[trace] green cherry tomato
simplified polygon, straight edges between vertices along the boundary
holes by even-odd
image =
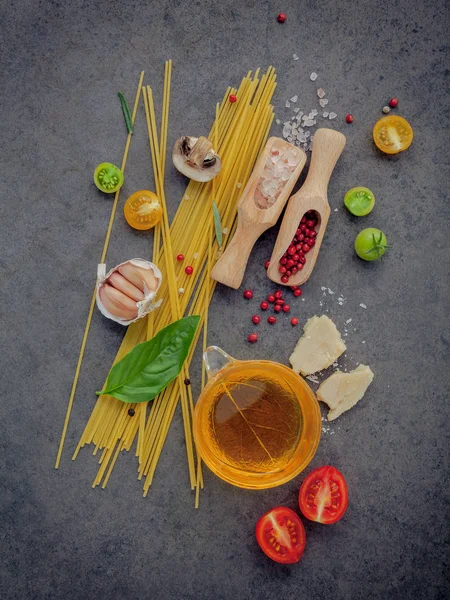
[[[122,171],[117,167],[111,163],[104,162],[98,165],[94,173],[94,183],[100,191],[107,193],[113,193],[122,187],[124,180]]]
[[[375,198],[373,193],[367,187],[355,187],[347,192],[344,198],[344,204],[350,213],[356,216],[365,216],[371,212],[375,203]]]
[[[371,261],[379,259],[383,256],[387,248],[389,248],[385,234],[381,230],[374,228],[366,228],[359,233],[355,240],[355,251],[360,258],[367,261]]]

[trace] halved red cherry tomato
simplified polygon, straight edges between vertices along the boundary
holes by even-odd
[[[336,522],[341,519],[347,509],[348,501],[348,489],[343,475],[335,468],[331,466],[324,466],[316,469],[308,475],[302,484],[299,493],[299,506],[304,516],[309,519],[324,524],[331,524]]]
[[[278,507],[269,511],[260,518],[256,526],[256,536],[258,543],[265,554],[274,561],[279,563],[290,564],[298,562],[302,556],[306,545],[306,536],[303,524],[297,514],[287,507]]]

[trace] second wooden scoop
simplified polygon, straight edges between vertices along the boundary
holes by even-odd
[[[243,192],[238,205],[238,221],[235,234],[224,253],[212,270],[211,277],[219,282],[236,289],[241,285],[252,248],[261,234],[276,223],[297,180],[306,161],[306,156],[303,151],[280,138],[270,137],[261,155]]]
[[[282,285],[294,286],[304,283],[310,276],[315,264],[330,214],[330,208],[327,198],[328,183],[335,165],[343,150],[346,142],[345,136],[337,131],[324,128],[320,128],[314,135],[312,154],[309,171],[304,184],[297,193],[290,197],[270,261],[270,265],[267,274],[271,280]],[[303,268],[296,273],[291,275],[287,283],[283,283],[278,269],[280,265],[279,261],[287,250],[296,234],[297,229],[304,214],[312,209],[316,214],[318,222],[316,229],[315,244],[306,255],[306,261]]]

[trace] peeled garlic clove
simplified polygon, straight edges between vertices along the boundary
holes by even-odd
[[[118,269],[119,273],[131,283],[144,293],[144,284],[148,291],[152,292],[157,290],[159,286],[159,281],[152,270],[136,266],[130,262],[122,264]]]
[[[221,170],[221,159],[212,147],[212,143],[203,135],[198,138],[189,136],[183,136],[176,141],[173,151],[172,156],[175,167],[182,173],[194,181],[203,182],[211,181]]]
[[[126,278],[117,271],[112,273],[108,280],[108,283],[128,297],[132,299],[137,302],[144,300],[144,294],[142,290],[137,287]]]
[[[99,295],[102,302],[107,311],[120,319],[128,321],[136,318],[138,314],[138,308],[136,302],[118,290],[108,283],[105,283],[99,291]]]

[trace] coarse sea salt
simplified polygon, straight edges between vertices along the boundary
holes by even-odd
[[[326,118],[329,116],[329,112],[325,111],[324,111],[322,115],[325,119]]]
[[[293,60],[297,60],[299,59],[298,55],[294,53],[293,56]]]
[[[317,91],[317,96],[321,99],[325,97],[326,93],[324,89],[323,88],[319,88]]]
[[[310,76],[310,80],[313,81],[315,81],[318,77],[317,73],[313,72],[312,72]]]
[[[294,103],[298,101],[298,96],[296,95],[294,96],[289,100]]]
[[[359,306],[365,309],[367,309],[367,307],[364,303],[360,303]]]
[[[288,108],[291,106],[290,102],[288,101],[285,102],[285,107]]]
[[[329,115],[329,120],[332,120],[336,118],[337,116],[337,114],[333,112],[332,111]]]
[[[325,107],[328,103],[328,99],[324,98],[319,100],[319,103],[322,108],[326,108]]]

